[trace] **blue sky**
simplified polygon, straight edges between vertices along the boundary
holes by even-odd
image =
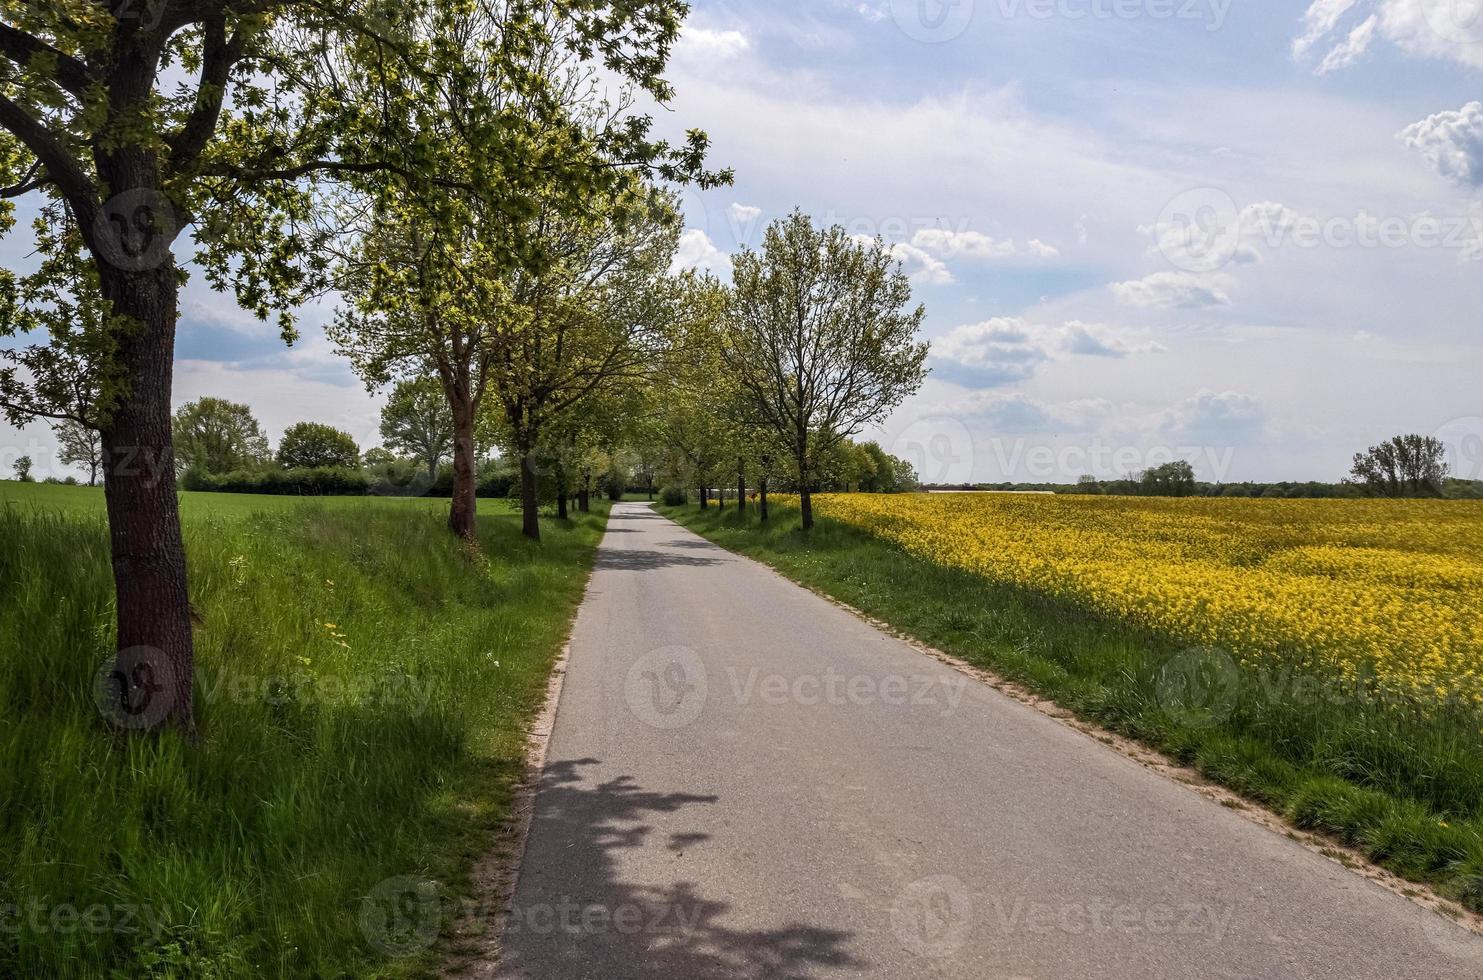
[[[1482,0],[1318,0],[1310,6],[1261,0],[698,0],[670,70],[678,97],[658,118],[662,130],[707,129],[717,162],[737,169],[735,187],[684,194],[687,224],[682,264],[727,273],[730,253],[759,242],[764,225],[794,208],[888,242],[912,277],[933,345],[933,380],[874,435],[933,480],[1073,480],[1083,472],[1109,477],[1182,456],[1210,479],[1339,479],[1354,452],[1400,431],[1437,432],[1457,448],[1461,474],[1483,477],[1483,461],[1462,452],[1483,430],[1479,313],[1483,302],[1483,106],[1474,102],[1483,55]],[[273,436],[301,417],[329,421],[374,445],[376,406],[318,332],[327,311],[310,311],[302,343],[286,351],[272,331],[193,283],[181,323],[176,401],[214,393],[250,402]],[[38,427],[0,434],[0,447],[46,459],[48,434]],[[13,262],[26,251],[21,226],[2,255]]]

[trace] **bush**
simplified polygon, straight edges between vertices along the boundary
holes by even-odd
[[[683,488],[667,485],[660,490],[660,498],[662,503],[667,506],[680,506],[688,503],[688,494]]]
[[[365,496],[371,493],[372,484],[367,474],[357,469],[323,467],[316,468],[245,470],[216,475],[203,473],[197,470],[188,470],[181,480],[182,488],[191,491],[292,496]]]

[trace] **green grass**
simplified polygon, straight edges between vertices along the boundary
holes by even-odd
[[[111,582],[99,491],[6,484],[0,492],[0,845],[0,977],[393,977],[427,975],[436,967],[437,950],[395,926],[428,922],[446,931],[472,865],[505,817],[523,765],[526,731],[583,591],[608,508],[564,522],[543,522],[544,545],[525,542],[510,507],[481,500],[480,551],[463,548],[445,530],[446,501],[249,499],[188,494],[182,503],[194,605],[199,614],[197,691],[200,738],[125,735],[110,728],[91,699],[92,678],[112,648]],[[397,918],[393,894],[376,885],[405,876],[438,884],[431,917]]]
[[[47,512],[104,513],[103,488],[8,481],[0,481],[0,507],[17,507],[28,513]],[[287,496],[191,492],[179,492],[182,520],[188,522],[197,517],[246,517],[267,511],[294,510],[304,505],[306,498]],[[315,497],[316,502],[330,509],[376,506],[446,513],[450,502],[445,498]],[[516,505],[509,500],[485,499],[479,501],[480,512],[487,514],[512,513]]]
[[[1284,814],[1298,826],[1331,835],[1405,878],[1434,885],[1441,893],[1483,912],[1483,717],[1459,708],[1439,714],[1390,700],[1338,695],[1295,666],[1291,673],[1240,673],[1217,687],[1219,703],[1172,698],[1170,680],[1187,664],[1185,646],[1038,594],[997,585],[970,573],[935,565],[854,528],[822,519],[808,537],[798,531],[797,512],[777,507],[768,526],[760,526],[753,509],[743,521],[734,509],[701,511],[691,506],[659,509],[718,544],[767,563],[796,581],[841,600],[936,648],[993,671],[1055,701],[1087,720],[1161,750],[1206,776]]]

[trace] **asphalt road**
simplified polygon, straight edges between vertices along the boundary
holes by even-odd
[[[617,506],[575,629],[569,667],[504,945],[500,977],[557,980],[855,977],[1089,980],[1172,978],[1312,978],[1394,980],[1483,978],[1483,941],[1441,918],[881,633],[757,564],[720,550],[639,504]]]

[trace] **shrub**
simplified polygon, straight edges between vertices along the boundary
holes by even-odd
[[[236,471],[219,475],[207,474],[195,469],[188,470],[182,479],[182,489],[205,492],[234,493],[297,496],[367,496],[371,491],[371,480],[364,472],[354,469],[324,467],[280,470],[266,470]]]
[[[683,488],[667,485],[660,490],[660,498],[662,503],[667,506],[678,506],[686,504],[688,500],[688,494]]]

